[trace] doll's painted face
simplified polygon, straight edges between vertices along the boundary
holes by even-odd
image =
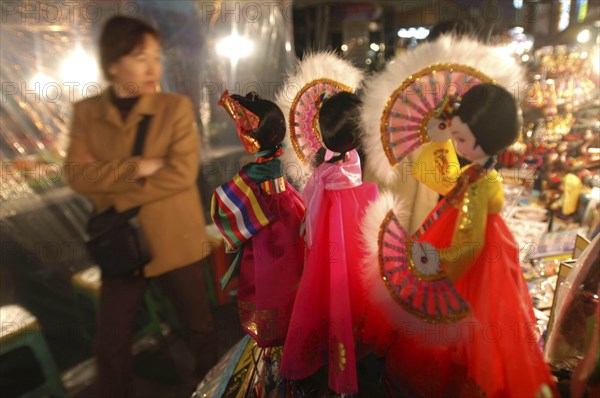
[[[455,146],[456,151],[463,157],[471,161],[474,161],[489,156],[489,155],[484,152],[480,145],[476,144],[476,138],[467,124],[463,123],[460,117],[456,116],[451,119],[449,127],[450,134]]]

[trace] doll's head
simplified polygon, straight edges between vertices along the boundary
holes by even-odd
[[[478,22],[470,18],[459,18],[461,19],[446,20],[439,22],[430,28],[429,33],[425,40],[428,42],[432,42],[437,40],[443,35],[452,35],[456,37],[461,37],[465,36],[477,39],[480,33],[480,28]]]
[[[223,94],[219,104],[222,105],[236,122],[238,130],[238,134],[246,150],[251,153],[256,153],[260,151],[268,151],[273,153],[279,149],[285,136],[286,128],[284,115],[280,108],[273,102],[260,98],[256,92],[250,92],[243,96],[233,94],[230,97],[226,90]]]
[[[497,85],[485,83],[474,86],[463,95],[459,107],[451,121],[450,131],[459,153],[469,160],[475,160],[479,157],[488,156],[494,156],[512,144],[518,137],[521,127],[521,114],[514,98],[508,91]],[[468,138],[467,134],[460,134],[467,127],[472,136]]]
[[[358,144],[360,131],[360,113],[361,99],[355,94],[342,91],[325,100],[322,105],[319,112],[319,127],[324,145],[328,149],[335,152],[342,153],[347,152],[355,148]]]

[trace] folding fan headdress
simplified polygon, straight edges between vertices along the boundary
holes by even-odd
[[[318,115],[321,103],[331,96],[341,91],[355,92],[361,82],[362,76],[361,71],[332,53],[324,52],[307,55],[297,65],[294,73],[287,78],[282,89],[277,96],[276,103],[282,110],[285,116],[289,132],[284,141],[284,146],[288,149],[280,158],[285,164],[289,179],[293,180],[301,190],[312,173],[316,154],[323,146],[318,124]]]
[[[448,105],[459,107],[461,97],[468,89],[483,82],[498,84],[515,93],[519,98],[523,98],[518,91],[524,89],[523,72],[514,62],[505,49],[488,46],[471,39],[445,36],[434,42],[423,44],[416,48],[391,61],[383,72],[365,82],[363,102],[364,145],[367,155],[367,167],[386,184],[392,183],[397,175],[396,166],[404,159],[430,140],[430,135],[444,123],[444,112],[449,110]]]
[[[430,141],[430,135],[445,128],[446,123],[460,105],[461,96],[470,88],[483,82],[499,84],[509,89],[522,81],[522,71],[506,53],[499,49],[490,47],[469,39],[443,37],[436,42],[424,44],[392,61],[384,72],[366,82],[363,104],[364,143],[367,151],[367,166],[386,183],[393,183],[396,175],[395,167],[417,149]],[[381,292],[373,294],[377,305],[389,312],[398,304],[408,312],[427,322],[438,323],[455,322],[469,313],[467,304],[458,294],[441,269],[434,249],[426,250],[414,241],[400,223],[398,205],[383,196],[366,215],[365,241],[370,242],[372,257],[379,265],[377,271],[371,266],[365,273],[366,284]],[[441,164],[435,157],[436,165]]]

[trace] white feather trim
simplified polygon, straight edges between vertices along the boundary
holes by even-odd
[[[363,236],[363,241],[366,246],[367,252],[370,257],[378,255],[378,243],[381,224],[388,213],[398,207],[397,204],[396,199],[392,193],[388,191],[382,191],[377,199],[369,204],[361,222],[361,228]]]
[[[370,293],[365,298],[368,302],[368,308],[390,314],[388,319],[392,327],[399,327],[404,319],[393,315],[397,314],[406,314],[402,308],[394,300],[382,279],[379,262],[379,247],[378,247],[381,225],[390,210],[393,210],[402,225],[405,226],[408,221],[409,214],[401,210],[404,204],[400,201],[390,192],[382,191],[377,200],[371,203],[366,210],[365,215],[361,223],[361,228],[366,252],[365,261],[361,264],[360,273],[360,278],[365,290]]]
[[[385,70],[365,81],[362,112],[363,133],[363,144],[367,157],[367,166],[386,185],[391,184],[396,177],[394,168],[390,165],[381,141],[380,127],[382,114],[389,98],[393,93],[408,77],[429,66],[439,63],[455,63],[465,65],[477,69],[511,92],[519,100],[524,99],[523,93],[526,83],[524,71],[507,52],[504,48],[488,46],[468,38],[458,38],[451,36],[444,36],[434,42],[421,44],[416,48],[395,58],[388,63]]]
[[[318,52],[305,55],[302,60],[297,62],[294,71],[290,73],[281,90],[276,96],[276,103],[284,113],[287,132],[284,142],[284,153],[280,158],[284,165],[287,176],[301,192],[314,169],[314,165],[303,162],[298,156],[295,151],[290,138],[289,123],[291,106],[296,96],[305,85],[315,80],[325,78],[330,79],[357,90],[361,82],[363,76],[361,71],[349,62],[340,58],[333,52]]]

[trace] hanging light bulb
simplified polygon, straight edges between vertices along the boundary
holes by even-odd
[[[233,34],[220,40],[216,46],[216,50],[219,55],[229,58],[231,61],[232,65],[237,65],[238,60],[246,57],[251,54],[254,48],[254,43],[246,37],[240,36],[235,32]]]

